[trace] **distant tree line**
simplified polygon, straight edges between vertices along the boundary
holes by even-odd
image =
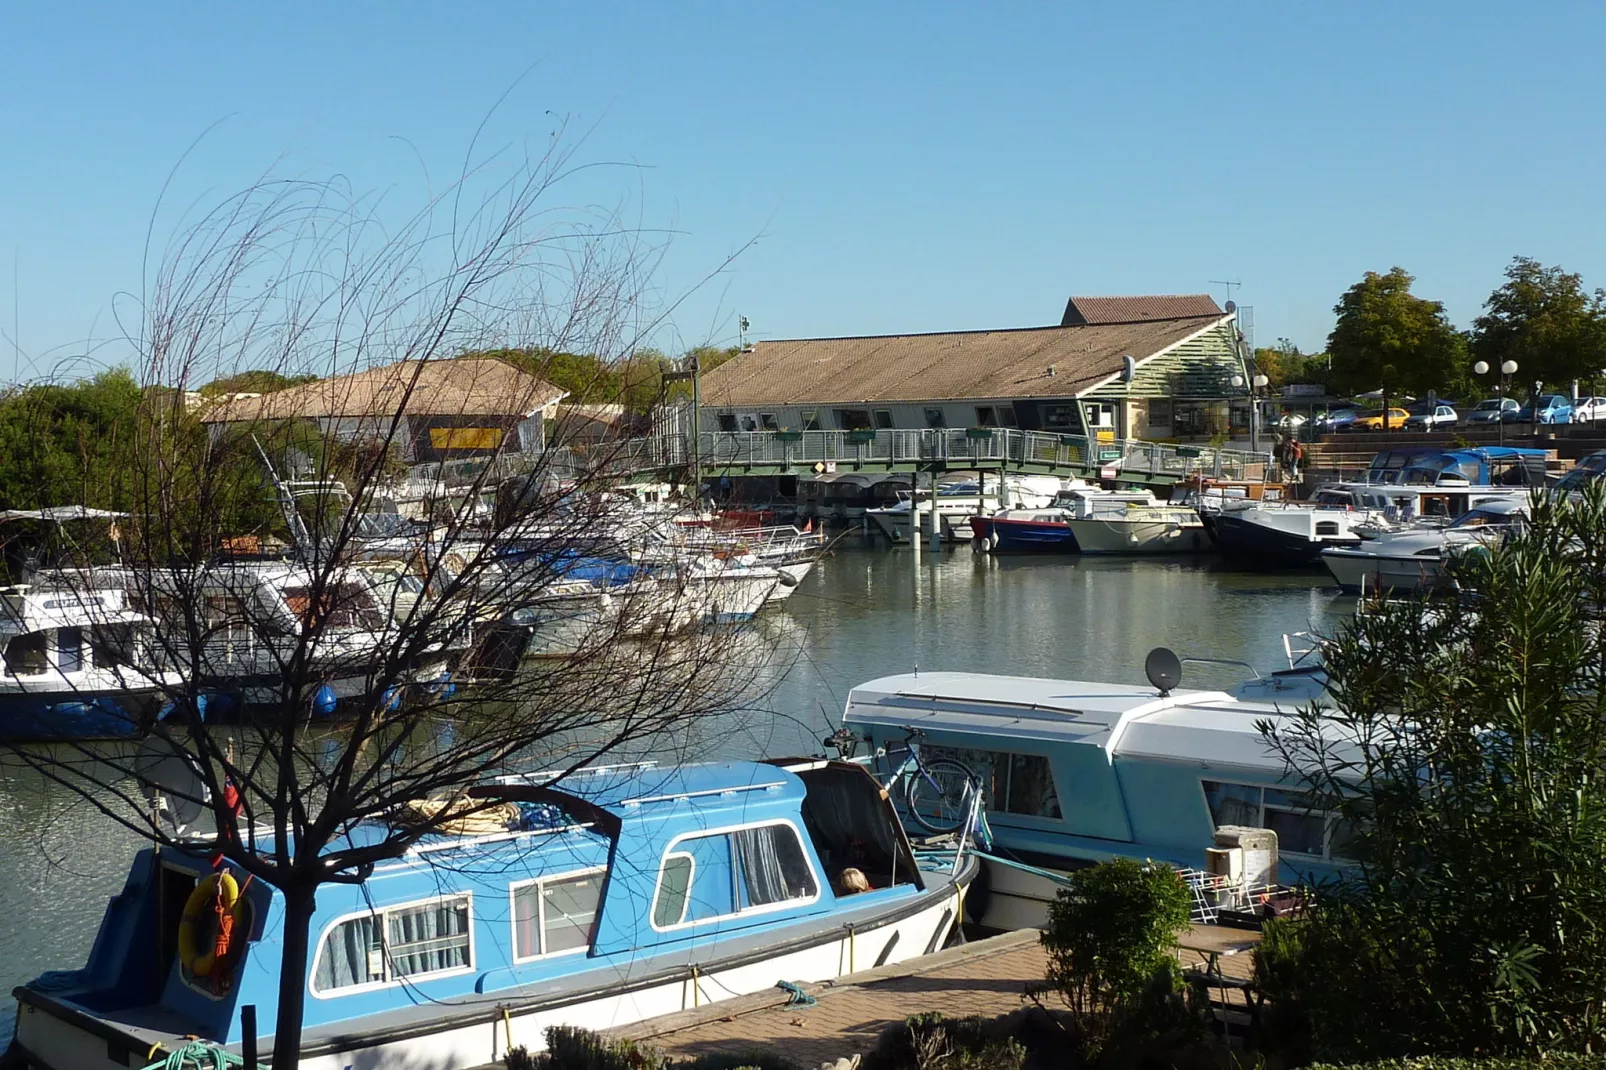
[[[1434,392],[1443,397],[1471,398],[1489,393],[1503,362],[1515,360],[1519,368],[1511,383],[1519,389],[1536,381],[1563,392],[1574,381],[1606,380],[1606,289],[1586,290],[1581,275],[1519,255],[1507,266],[1504,282],[1492,292],[1468,331],[1452,326],[1441,303],[1412,293],[1415,278],[1398,265],[1385,272],[1369,272],[1343,294],[1334,308],[1336,321],[1323,354],[1303,354],[1287,339],[1255,351],[1256,364],[1274,389],[1293,382],[1323,383],[1333,395],[1348,396],[1382,389],[1385,399]],[[1493,370],[1481,381],[1472,368],[1480,360]]]

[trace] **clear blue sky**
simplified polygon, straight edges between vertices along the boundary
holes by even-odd
[[[454,173],[477,123],[522,74],[484,136],[492,147],[542,141],[558,113],[589,133],[581,157],[642,166],[587,172],[572,196],[611,204],[625,195],[646,224],[680,232],[664,265],[664,289],[677,293],[754,235],[760,242],[678,310],[664,346],[734,339],[734,313],[748,315],[756,338],[1022,326],[1056,322],[1067,294],[1223,291],[1208,280],[1240,280],[1262,344],[1285,335],[1307,349],[1323,344],[1337,295],[1365,271],[1402,264],[1465,325],[1516,253],[1583,272],[1587,285],[1606,285],[1604,4],[1280,3],[1261,4],[551,4],[5,5],[0,17],[0,328],[11,335],[13,261],[25,375],[94,337],[115,336],[114,294],[140,291],[145,231],[167,174],[201,132],[218,123],[181,167],[170,205],[237,190],[264,171],[345,174],[359,190],[418,192],[421,160],[435,179]]]

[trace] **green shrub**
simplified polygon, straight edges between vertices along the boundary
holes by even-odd
[[[1200,1023],[1181,997],[1181,970],[1175,955],[1179,934],[1189,926],[1190,895],[1180,875],[1170,867],[1119,859],[1075,872],[1050,908],[1048,926],[1041,939],[1049,954],[1048,979],[1058,988],[1072,1013],[1073,1037],[1085,1062],[1098,1062],[1113,1045],[1121,1047],[1184,1044]]]
[[[1606,1066],[1606,1056],[1579,1056],[1561,1051],[1545,1056],[1536,1056],[1531,1059],[1465,1059],[1459,1056],[1422,1056],[1417,1059],[1382,1059],[1375,1062],[1357,1062],[1341,1065],[1324,1062],[1306,1067],[1306,1070],[1603,1070]]]
[[[564,1026],[553,1026],[546,1030],[547,1051],[546,1066],[551,1070],[666,1070],[669,1062],[655,1049],[626,1040],[610,1040],[588,1030]]]
[[[1001,1023],[977,1018],[951,1019],[935,1012],[911,1017],[881,1033],[877,1046],[861,1062],[861,1070],[1022,1070],[1027,1056],[1026,1048],[1009,1036]]]
[[[508,1050],[505,1060],[506,1070],[537,1070],[538,1063],[537,1057],[531,1054],[523,1045]]]

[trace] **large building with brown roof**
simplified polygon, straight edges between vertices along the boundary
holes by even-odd
[[[204,424],[220,424],[300,419],[313,420],[327,433],[347,438],[386,433],[397,418],[403,423],[397,436],[409,461],[444,460],[502,448],[508,435],[516,435],[516,449],[535,450],[544,448],[543,420],[553,412],[567,392],[498,358],[464,358],[398,362],[261,395],[238,395],[210,406],[199,415]]]
[[[1120,438],[1185,438],[1225,431],[1231,400],[1245,398],[1245,351],[1233,311],[1224,311],[1207,295],[1071,298],[1060,326],[942,333],[764,341],[702,377],[703,423],[724,430],[867,430],[991,426],[1084,433],[1102,430]]]

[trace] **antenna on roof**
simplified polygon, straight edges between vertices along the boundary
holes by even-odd
[[[1229,312],[1234,311],[1235,306],[1232,300],[1232,292],[1234,287],[1241,288],[1242,284],[1241,280],[1208,280],[1211,285],[1223,285],[1226,290],[1226,302],[1225,309]]]

